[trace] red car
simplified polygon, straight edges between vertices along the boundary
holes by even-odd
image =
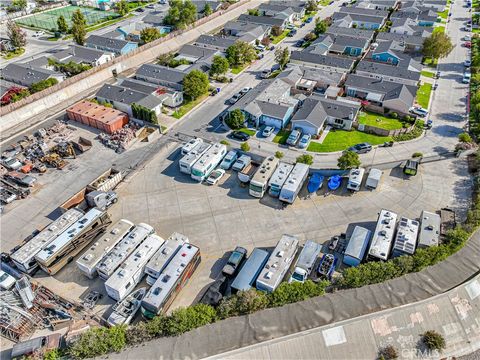
[[[466,48],[471,48],[471,42],[465,42],[464,45]]]

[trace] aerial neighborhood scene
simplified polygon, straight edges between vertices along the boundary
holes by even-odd
[[[480,0],[4,0],[0,6],[0,98],[0,331],[0,359],[341,359],[480,359],[480,40]]]

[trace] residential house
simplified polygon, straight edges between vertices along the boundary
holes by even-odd
[[[143,22],[134,22],[117,28],[116,31],[122,34],[124,40],[134,41],[137,42],[141,42],[141,31],[146,28],[154,28],[159,31],[161,35],[167,34],[171,31],[171,27],[167,26],[154,26],[150,24]]]
[[[292,93],[299,93],[310,94],[314,92],[317,93],[324,94],[329,87],[335,88],[339,88],[346,78],[346,73],[330,71],[309,67],[290,64],[287,68],[276,77],[290,84]]]
[[[380,29],[384,25],[385,21],[385,17],[377,16],[372,16],[337,12],[332,15],[332,21],[335,26],[364,29],[375,30]]]
[[[371,16],[380,17],[385,19],[387,18],[389,13],[388,11],[373,9],[357,7],[341,7],[339,11],[341,13],[354,14],[358,15]]]
[[[390,28],[390,33],[405,35],[426,37],[430,36],[433,31],[433,27],[420,26],[416,20],[408,18],[397,18],[392,20],[392,24]]]
[[[318,135],[326,124],[327,125],[346,130],[351,130],[353,124],[356,120],[360,108],[360,104],[355,104],[352,102],[346,102],[318,97],[312,96],[303,101],[300,107],[291,119],[292,128],[301,129],[303,134]]]
[[[159,65],[151,64],[144,64],[135,72],[135,78],[141,80],[173,89],[179,91],[183,91],[183,79],[186,74],[184,71]]]
[[[243,21],[249,23],[260,25],[267,27],[279,26],[283,31],[288,23],[287,19],[276,18],[267,16],[256,16],[244,14],[243,14],[239,16],[238,21]]]
[[[161,100],[162,100],[162,105],[167,107],[174,108],[180,106],[183,102],[183,92],[175,90],[158,85],[131,78],[127,78],[120,81],[118,85],[123,87],[141,92],[155,96]]]
[[[419,7],[428,8],[433,10],[436,12],[442,12],[446,9],[447,1],[448,0],[415,0],[413,1],[406,1],[402,3],[401,8],[403,9],[407,9],[411,7]]]
[[[371,104],[383,108],[384,112],[392,111],[401,114],[409,114],[409,110],[413,105],[418,87],[389,81],[382,79],[366,77],[353,74],[349,74],[345,83],[346,95],[352,97],[367,101]]]
[[[255,87],[246,94],[235,104],[229,108],[229,112],[235,109],[240,109],[244,114],[247,120],[254,123],[256,127],[263,125],[272,126],[278,129],[284,128],[289,122],[300,101],[291,95],[291,85],[287,82],[280,79],[268,79],[262,81]]]
[[[189,44],[182,47],[177,53],[175,59],[177,60],[181,60],[183,59],[188,61],[191,63],[195,63],[202,62],[210,66],[214,56],[222,54],[217,50],[211,49]]]
[[[319,55],[305,51],[291,51],[290,62],[294,64],[302,65],[321,69],[334,72],[346,73],[351,71],[353,67],[355,60],[350,57],[346,57],[331,55]]]
[[[409,19],[411,23],[413,21],[416,25],[420,26],[433,27],[437,20],[438,16],[436,12],[432,10],[426,9],[417,13],[413,12],[409,12],[399,11],[392,13],[391,18],[392,22],[396,19]]]
[[[383,79],[386,81],[388,81],[405,84],[405,85],[418,86],[420,79],[420,72],[411,71],[405,68],[400,67],[387,64],[364,60],[361,60],[357,65],[354,72],[358,75],[371,78]]]
[[[356,37],[359,38],[363,38],[369,41],[371,41],[372,40],[375,33],[375,31],[355,28],[343,27],[333,25],[327,28],[326,34],[334,35],[335,36],[339,35]]]
[[[420,52],[423,47],[424,38],[420,36],[410,35],[405,35],[393,33],[379,32],[381,33],[377,34],[376,40],[378,43],[382,41],[394,41],[404,46],[404,51],[413,53]]]
[[[98,66],[103,64],[113,59],[113,54],[99,50],[77,45],[72,45],[68,48],[49,55],[53,58],[62,63],[67,63],[71,61],[78,64],[87,64],[93,66]]]
[[[253,44],[258,40],[259,41],[265,37],[269,35],[271,28],[270,26],[255,24],[243,21],[228,21],[224,26],[222,31],[225,35],[230,36],[236,37],[236,40],[243,41],[248,43]]]
[[[376,61],[397,65],[403,58],[408,57],[408,55],[402,54],[405,48],[401,43],[393,40],[389,40],[385,41],[381,41],[377,43],[379,45],[371,51],[371,58]]]
[[[135,50],[138,46],[137,42],[126,41],[128,40],[113,39],[106,37],[98,35],[90,35],[86,40],[85,46],[96,49],[112,53],[116,55],[123,55]]]
[[[362,0],[356,3],[356,7],[381,10],[388,11],[391,9],[397,9],[400,5],[401,4],[400,0]]]
[[[217,50],[223,52],[225,52],[227,48],[234,44],[239,39],[231,35],[227,37],[219,36],[215,36],[204,34],[195,40],[194,45],[205,48]]]
[[[1,74],[2,79],[11,82],[15,83],[22,86],[29,87],[34,84],[47,79],[53,78],[60,82],[64,80],[64,75],[55,71],[47,69],[31,66],[27,64],[15,63],[11,63],[2,69]]]
[[[333,54],[339,55],[360,56],[368,49],[369,43],[368,39],[351,36],[325,34],[321,34],[311,45],[306,51],[320,55]]]
[[[292,23],[296,21],[301,20],[305,13],[305,8],[302,6],[291,6],[286,3],[280,4],[276,2],[270,2],[268,3],[262,3],[258,8],[259,14],[262,16],[274,17],[276,18],[287,19],[288,22]]]
[[[133,116],[131,105],[135,103],[148,109],[154,111],[158,116],[161,112],[162,102],[163,101],[155,96],[121,86],[116,85],[104,84],[99,90],[96,95],[97,101],[104,103],[110,103],[116,109],[127,113],[131,116]]]
[[[196,7],[197,11],[197,18],[200,18],[205,16],[204,11],[207,4],[208,4],[212,12],[215,12],[221,9],[222,3],[221,1],[217,1],[207,0],[208,1],[202,0],[195,0],[193,2]]]
[[[165,13],[154,14],[150,13],[142,18],[142,22],[151,25],[149,26],[158,27],[163,26],[164,24]]]

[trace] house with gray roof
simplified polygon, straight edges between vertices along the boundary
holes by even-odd
[[[405,35],[394,33],[385,32],[381,32],[377,34],[376,40],[378,43],[382,41],[394,41],[404,46],[404,51],[407,52],[416,53],[421,51],[423,47],[424,38],[421,36],[409,35]]]
[[[287,68],[276,77],[290,84],[292,93],[298,93],[311,94],[314,92],[323,94],[330,87],[340,87],[343,82],[346,78],[346,73],[323,70],[321,69],[290,64]]]
[[[118,39],[114,39],[99,35],[91,35],[86,39],[85,46],[99,50],[108,52],[113,53],[116,55],[123,55],[128,53],[134,50],[138,47],[138,43],[125,40]]]
[[[281,79],[281,78],[263,80],[255,87],[246,94],[236,103],[229,108],[229,112],[235,109],[240,109],[244,114],[247,120],[254,123],[256,127],[263,125],[272,126],[278,129],[284,128],[288,123],[298,105],[299,100],[292,96],[290,83]]]
[[[346,130],[351,130],[353,124],[356,120],[361,105],[350,102],[328,99],[316,96],[311,96],[303,101],[297,112],[294,115],[291,120],[292,128],[301,129],[303,134],[318,135],[324,127],[326,125]]]
[[[326,34],[330,34],[335,36],[339,35],[348,36],[352,36],[354,37],[367,39],[368,41],[372,40],[375,33],[375,31],[355,28],[342,27],[333,25],[327,28]]]
[[[354,14],[358,15],[371,16],[381,17],[385,19],[388,15],[388,11],[382,10],[365,8],[357,7],[341,7],[339,10],[340,13]]]
[[[426,8],[434,10],[436,12],[442,12],[446,9],[447,1],[445,0],[415,0],[411,1],[408,1],[402,2],[402,9],[407,9],[412,7],[417,8]]]
[[[232,36],[236,37],[236,40],[243,41],[252,44],[256,43],[256,40],[260,41],[265,37],[269,35],[271,28],[270,26],[251,23],[243,21],[228,21],[224,26],[222,32],[227,36]]]
[[[50,55],[54,59],[62,63],[67,63],[71,61],[78,64],[87,64],[93,66],[97,66],[105,63],[113,59],[113,54],[104,51],[77,45],[71,45],[69,48],[56,52]]]
[[[369,48],[369,40],[360,37],[328,34],[322,34],[316,39],[306,51],[321,55],[327,55],[328,53],[337,55],[360,56]]]
[[[433,26],[422,26],[418,25],[418,21],[414,19],[408,18],[397,18],[392,20],[392,24],[390,28],[390,33],[414,36],[419,36],[426,37],[430,36],[433,31]]]
[[[409,109],[413,106],[417,91],[417,87],[389,81],[382,79],[366,77],[354,74],[349,74],[345,83],[345,89],[346,95],[366,101],[376,106],[383,108],[385,112],[392,111],[404,115],[409,114]]]
[[[424,26],[431,27],[435,24],[438,17],[437,13],[434,10],[424,9],[419,12],[397,11],[392,13],[391,18],[392,21],[396,19],[409,19],[415,22],[419,26]]]
[[[384,25],[386,18],[381,16],[374,16],[357,14],[337,12],[332,15],[332,21],[335,26],[363,29],[372,30],[378,30]]]
[[[162,105],[167,107],[174,108],[180,106],[183,102],[183,92],[174,90],[163,86],[154,84],[131,78],[126,78],[120,80],[118,84],[120,86],[137,91],[147,94],[153,95],[162,100]]]
[[[225,52],[227,48],[234,44],[239,39],[233,36],[216,36],[205,34],[195,40],[194,45],[200,47],[212,49],[220,51]]]
[[[31,66],[27,64],[15,63],[11,63],[2,69],[1,74],[2,79],[22,86],[29,87],[34,84],[47,79],[53,78],[60,82],[64,80],[64,75],[60,73],[47,69]]]
[[[295,21],[300,20],[305,14],[305,7],[301,6],[297,6],[289,5],[286,3],[280,4],[276,2],[270,2],[268,3],[263,3],[257,8],[261,16],[276,17],[276,18],[287,19],[287,21],[291,23]]]
[[[133,116],[131,105],[135,103],[155,112],[158,116],[161,113],[162,99],[156,97],[156,96],[121,86],[116,85],[104,84],[96,94],[97,101],[109,103],[116,109],[127,113],[131,116]]]
[[[420,79],[420,73],[418,72],[408,70],[408,69],[388,64],[381,63],[365,60],[361,60],[357,65],[355,69],[355,73],[361,76],[380,79],[387,81],[395,82],[413,86],[418,86]]]
[[[329,71],[339,72],[344,73],[351,71],[356,60],[350,57],[346,57],[331,55],[320,55],[308,52],[308,51],[291,51],[290,61],[291,63],[301,65],[317,68]]]
[[[135,78],[143,81],[169,88],[179,91],[183,91],[183,79],[187,73],[183,71],[159,65],[151,64],[144,64],[135,72]]]
[[[207,4],[208,4],[212,12],[215,12],[221,9],[222,3],[221,1],[205,0],[196,0],[192,2],[195,6],[197,11],[197,18],[201,18],[205,16],[204,13],[205,8]]]
[[[394,65],[406,68],[412,71],[421,71],[422,67],[420,62],[415,59],[409,54],[405,53],[405,44],[394,40],[388,40],[386,41],[379,41],[378,46],[369,53],[372,60],[385,63]]]
[[[188,44],[179,49],[174,59],[178,60],[185,59],[191,63],[195,63],[201,61],[207,64],[211,64],[212,60],[215,55],[220,55],[221,53],[220,51],[199,46]]]
[[[360,0],[354,5],[357,7],[371,9],[382,10],[387,11],[391,9],[397,9],[400,5],[401,4],[400,0]]]
[[[288,23],[288,19],[284,19],[266,16],[256,16],[244,14],[243,14],[239,16],[238,21],[243,21],[249,23],[260,25],[268,27],[279,26],[283,31]]]

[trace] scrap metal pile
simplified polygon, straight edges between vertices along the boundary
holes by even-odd
[[[120,153],[126,150],[130,145],[132,141],[136,136],[136,132],[140,127],[131,122],[122,128],[113,132],[112,134],[102,133],[98,134],[98,138],[103,145],[114,150],[115,152]]]

